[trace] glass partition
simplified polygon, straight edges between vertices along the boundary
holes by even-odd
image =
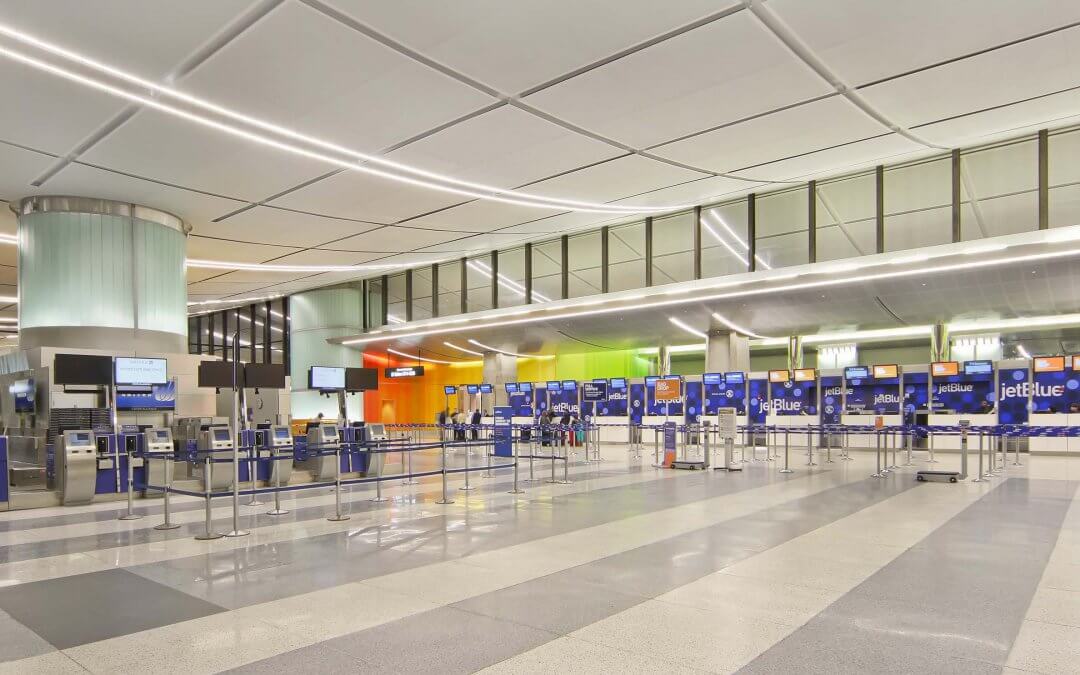
[[[692,211],[654,219],[652,227],[652,283],[656,285],[692,280],[694,271],[694,214]]]
[[[412,317],[414,321],[433,317],[433,293],[431,271],[431,266],[414,269],[412,273]]]
[[[744,198],[737,201],[708,208],[702,209],[702,274],[703,278],[746,272],[748,268],[748,200]]]
[[[816,261],[821,262],[876,253],[876,178],[873,172],[854,176],[818,183],[816,193],[817,204],[816,215]]]
[[[963,241],[1036,230],[1038,221],[1038,154],[1037,139],[1032,138],[961,153],[961,233]]]
[[[468,259],[466,272],[467,286],[467,312],[474,312],[492,309],[492,277],[491,254],[487,254]]]
[[[602,238],[600,230],[568,236],[568,264],[569,276],[568,281],[569,297],[579,297],[602,292],[602,262],[601,247]]]
[[[884,175],[884,250],[888,252],[949,243],[952,241],[952,157],[944,157],[886,169]]]
[[[562,283],[561,279],[562,269],[561,240],[554,240],[532,245],[532,302],[548,302],[562,298]]]
[[[402,272],[388,276],[387,283],[388,292],[387,295],[387,320],[389,324],[405,323],[407,317],[406,306],[406,284],[405,273]]]
[[[440,317],[449,316],[461,313],[461,261],[452,261],[438,264],[438,281],[437,298]]]
[[[526,303],[525,290],[526,285],[525,272],[525,247],[499,251],[498,258],[499,282],[499,307],[509,307],[522,305]]]
[[[380,277],[367,280],[367,291],[364,304],[364,308],[366,312],[367,322],[368,327],[372,329],[380,327],[384,324],[383,315],[383,279]]]
[[[758,260],[757,268],[776,268],[809,263],[809,237],[808,232],[809,214],[808,188],[802,187],[759,196],[756,200],[755,225],[756,253]]]
[[[610,228],[608,244],[609,250],[608,268],[609,280],[609,292],[613,292],[645,287],[645,226],[644,221]]]
[[[1049,226],[1054,228],[1080,224],[1080,128],[1067,131],[1051,134],[1048,139]]]

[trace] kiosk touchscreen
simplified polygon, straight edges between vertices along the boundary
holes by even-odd
[[[213,460],[233,460],[233,442],[231,433],[229,428],[224,426],[212,426],[199,432],[198,443],[198,449],[200,453],[209,453]],[[216,461],[211,463],[209,482],[207,479],[205,458],[200,457],[197,467],[197,473],[201,474],[203,489],[207,489],[208,483],[211,490],[226,489],[232,485],[233,468],[228,462]]]
[[[335,475],[336,450],[340,447],[340,439],[338,429],[334,424],[324,423],[309,427],[307,434],[307,445],[309,449],[309,458],[302,463],[301,467],[312,472],[312,478],[316,481],[325,481],[332,480]]]
[[[97,466],[97,446],[94,432],[89,430],[68,430],[59,435],[60,444],[58,455],[62,460],[58,483],[63,505],[79,505],[88,504],[92,501],[96,488]]]

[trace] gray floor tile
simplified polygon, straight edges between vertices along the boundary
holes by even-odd
[[[0,662],[16,660],[49,652],[55,649],[51,644],[39,635],[16,620],[8,613],[0,611]]]
[[[59,649],[63,649],[217,613],[224,610],[220,607],[120,569],[106,571],[17,585],[0,589],[0,608]]]
[[[559,637],[554,633],[452,608],[445,607],[367,630],[326,641],[323,645],[353,655],[383,672],[407,673],[471,673]]]
[[[286,673],[293,675],[337,673],[374,673],[385,672],[357,658],[321,644],[316,644],[242,666],[225,672],[240,675],[248,675]]]

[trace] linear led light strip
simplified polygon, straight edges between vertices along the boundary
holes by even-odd
[[[694,328],[674,317],[669,317],[669,321],[674,325],[691,334],[704,339],[708,338],[707,334]]]
[[[705,211],[705,218],[714,218],[743,249],[744,253],[739,253],[706,222],[703,223],[707,231],[745,265],[748,261],[745,255],[749,253],[749,245],[739,237],[731,227],[717,214],[712,210]],[[770,265],[755,253],[754,257],[755,261],[765,269],[773,269]]]
[[[523,358],[545,358],[545,355],[533,355],[521,354],[488,346],[473,339],[467,339],[468,342],[481,348],[489,351],[511,356]]]
[[[35,68],[180,117],[281,149],[403,183],[466,196],[540,208],[553,208],[587,212],[625,214],[679,210],[691,208],[691,204],[652,206],[615,205],[535,195],[468,181],[428,171],[338,145],[253,117],[239,113],[211,102],[150,81],[27,34],[0,23],[0,33],[24,44],[29,45],[101,73],[139,86],[150,91],[153,96],[159,95],[180,101],[227,118],[288,138],[351,157],[358,161],[344,161],[280,142],[187,112],[160,102],[78,74],[7,48],[0,48],[0,54]],[[422,177],[412,178],[366,166],[358,162],[369,162]]]
[[[424,357],[417,355],[408,354],[391,348],[387,348],[386,351],[405,358],[439,364],[452,365],[459,362],[441,360]]]
[[[756,288],[709,295],[656,301],[629,306],[625,305],[595,308],[582,311],[572,311],[544,316],[534,316],[471,326],[470,329],[481,329],[573,318],[580,316],[632,311],[690,303],[758,296],[794,291],[913,276],[924,275],[1017,263],[1038,261],[1080,255],[1080,249],[1065,250],[986,260],[967,261],[932,267],[923,267],[866,274],[845,278],[827,278],[819,281],[796,283],[764,288]],[[395,338],[416,337],[454,332],[458,328],[435,328],[395,336]],[[346,340],[341,344],[363,344],[388,339],[384,334],[371,337]],[[625,302],[627,298],[610,300],[610,302]]]
[[[757,334],[729,320],[725,317],[713,311],[712,317],[727,327],[736,332],[753,338],[766,339],[765,336]]]
[[[483,356],[483,353],[468,349],[457,345],[447,341],[444,341],[443,344],[447,346],[460,351],[466,353],[477,356]]]
[[[219,269],[269,272],[352,272],[374,270],[395,269],[411,266],[407,263],[365,264],[349,265],[304,265],[270,264],[188,259],[185,263],[186,267],[208,269]]]
[[[522,285],[506,277],[501,273],[497,273],[497,276],[499,285],[512,291],[521,297],[525,297],[525,287]],[[489,279],[492,277],[491,268],[483,262],[471,260],[467,262],[467,266],[477,271]],[[532,295],[533,299],[543,302],[550,302],[552,299],[533,290]]]

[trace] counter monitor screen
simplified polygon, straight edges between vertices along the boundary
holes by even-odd
[[[1080,371],[1080,355],[1075,355],[1071,357],[1071,366],[1073,371]]]
[[[869,368],[862,366],[853,366],[844,368],[844,378],[847,380],[851,380],[864,379],[869,377]]]
[[[221,428],[214,428],[213,431],[213,435],[214,441],[229,441],[230,437],[229,430]]]
[[[467,385],[466,389],[468,394],[477,394],[481,391],[478,385]]]
[[[532,383],[528,382],[520,382],[519,385],[519,390],[522,392],[528,393],[532,391]]]
[[[768,375],[769,377],[769,381],[775,383],[784,383],[790,380],[790,373],[786,370],[770,370]]]
[[[198,364],[198,386],[205,388],[231,389],[233,385],[233,363],[224,361],[203,361]],[[240,379],[239,385],[243,385],[243,367],[237,367],[237,375]]]
[[[518,387],[517,383],[505,383],[504,387],[507,393],[518,393]]]
[[[1033,359],[1033,371],[1037,373],[1048,372],[1060,372],[1064,370],[1064,356],[1038,356]]]
[[[322,430],[322,435],[325,441],[331,442],[333,441],[337,441],[339,437],[338,430],[336,427],[329,425],[323,425]]]
[[[931,375],[935,377],[941,377],[954,376],[959,374],[959,366],[958,362],[952,361],[946,361],[944,362],[935,362],[931,364]]]
[[[745,374],[742,372],[728,372],[724,374],[724,382],[729,385],[740,384],[745,384]]]
[[[880,379],[897,378],[899,374],[898,366],[894,364],[890,364],[886,365],[873,365],[873,378]]]
[[[89,443],[89,433],[73,433],[72,436],[74,440],[78,443]]]
[[[448,396],[452,395],[456,395],[457,391],[457,387],[453,386],[444,386],[444,394]]]
[[[493,385],[489,384],[480,384],[480,393],[487,394],[493,394]]]
[[[724,381],[724,376],[720,373],[704,373],[702,376],[702,382],[706,385],[721,385]]]
[[[989,360],[975,360],[973,361],[966,361],[964,364],[964,375],[974,375],[993,374],[993,363]]]
[[[547,390],[550,392],[556,392],[561,391],[561,383],[557,381],[548,381],[547,384]]]
[[[646,386],[654,386],[656,381],[661,378],[659,376],[645,376],[645,382]]]
[[[561,382],[561,386],[563,391],[571,391],[576,390],[577,386],[577,382],[573,380],[566,380]]]
[[[120,385],[146,385],[163,384],[167,382],[167,359],[155,358],[116,357],[114,362],[115,384]]]
[[[611,378],[610,383],[610,387],[613,389],[625,389],[627,385],[626,384],[626,378]]]
[[[345,389],[345,368],[341,367],[334,367],[312,366],[309,371],[309,389],[322,391],[339,390]]]
[[[799,382],[811,382],[816,380],[816,369],[794,369],[794,381]]]
[[[369,437],[380,437],[385,436],[385,429],[383,424],[377,424],[373,423],[368,425],[368,433]]]

